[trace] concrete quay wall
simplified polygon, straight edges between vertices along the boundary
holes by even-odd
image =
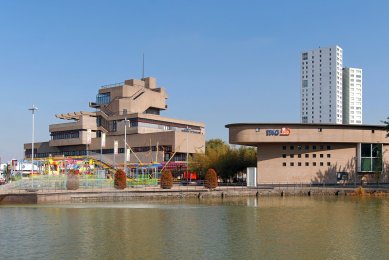
[[[173,198],[177,199],[194,198],[215,198],[238,197],[248,197],[255,196],[259,197],[274,196],[353,196],[357,195],[372,196],[385,196],[389,195],[389,189],[385,188],[375,189],[367,188],[360,192],[354,188],[290,188],[258,189],[248,188],[228,189],[221,187],[214,190],[200,189],[189,189],[181,190],[177,189],[167,190],[159,189],[147,190],[131,190],[127,189],[123,190],[93,191],[84,190],[70,191],[44,192],[28,192],[16,193],[0,194],[0,204],[41,204],[64,203],[79,203],[102,202],[119,202],[143,199],[166,199]]]

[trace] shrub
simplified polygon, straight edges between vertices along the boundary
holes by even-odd
[[[127,180],[126,175],[124,171],[119,169],[120,170],[117,170],[114,176],[114,187],[117,189],[125,189],[127,186]]]
[[[163,170],[162,173],[160,183],[161,188],[164,189],[171,189],[173,185],[173,178],[172,174],[170,170]]]
[[[364,188],[360,186],[360,187],[355,190],[355,194],[359,196],[364,196],[366,193]]]
[[[75,190],[79,189],[79,178],[78,173],[80,173],[76,170],[71,169],[68,173],[67,177],[66,186],[67,190]]]
[[[218,185],[217,178],[217,174],[215,170],[211,168],[212,169],[208,169],[206,174],[205,177],[204,187],[210,189],[215,189]]]

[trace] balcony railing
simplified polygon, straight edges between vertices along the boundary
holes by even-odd
[[[123,86],[124,84],[124,82],[118,82],[120,83],[116,83],[104,85],[99,88],[101,89],[111,88],[114,87]]]

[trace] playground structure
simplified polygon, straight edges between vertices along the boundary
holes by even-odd
[[[37,169],[33,172],[33,176],[29,176],[32,174],[27,174],[28,177],[32,177],[35,179],[39,179],[38,177],[44,178],[46,181],[48,177],[54,179],[65,175],[72,171],[76,171],[82,178],[93,179],[113,179],[114,172],[118,169],[125,169],[124,164],[118,164],[112,165],[112,162],[106,161],[101,155],[92,153],[87,156],[56,157],[44,158],[36,158],[34,164]],[[128,186],[145,185],[158,185],[162,165],[158,163],[128,163],[126,169]],[[14,171],[13,174],[17,179],[22,176],[19,171]],[[23,163],[32,163],[24,159]]]
[[[55,187],[63,185],[62,179],[71,172],[76,172],[82,180],[80,187],[88,187],[93,186],[110,185],[108,180],[112,180],[117,169],[121,169],[126,172],[127,180],[127,186],[132,187],[141,186],[153,186],[158,185],[161,173],[165,169],[172,171],[177,181],[187,180],[188,181],[195,181],[197,177],[196,173],[188,173],[187,168],[187,162],[181,161],[171,161],[175,153],[172,156],[169,161],[160,163],[155,161],[159,157],[148,156],[142,159],[150,160],[150,162],[143,163],[129,145],[128,148],[137,160],[137,163],[131,163],[128,161],[126,165],[122,162],[118,163],[114,157],[99,153],[88,151],[87,155],[73,156],[63,156],[40,158],[35,158],[34,166],[37,170],[33,171],[33,176],[30,171],[26,171],[23,175],[14,172],[15,180],[20,178],[24,179],[28,178],[42,181],[41,186],[50,187],[50,180],[57,180]],[[25,160],[23,162],[31,165],[31,161]]]

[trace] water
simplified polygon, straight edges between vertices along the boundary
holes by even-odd
[[[13,206],[0,206],[0,259],[389,259],[389,198],[320,198],[300,197],[270,198],[182,200],[173,200],[137,201],[125,203]]]

